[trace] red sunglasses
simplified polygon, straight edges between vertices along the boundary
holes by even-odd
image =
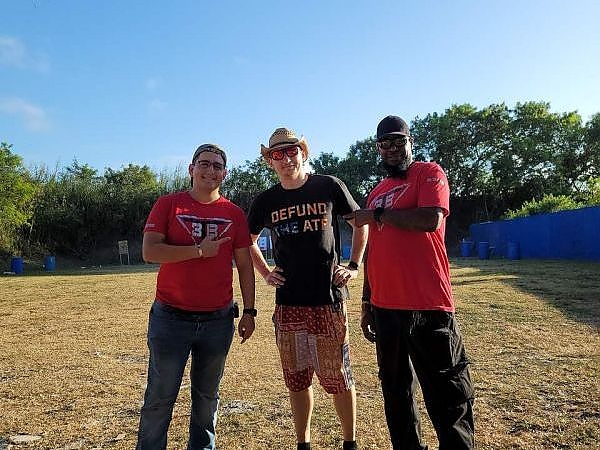
[[[269,157],[270,159],[278,161],[283,159],[285,154],[286,155],[291,158],[297,155],[299,151],[299,146],[292,146],[290,147],[280,148],[273,150],[269,152]]]

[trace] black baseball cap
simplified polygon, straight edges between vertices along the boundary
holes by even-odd
[[[377,141],[385,137],[397,135],[410,136],[410,132],[408,124],[401,118],[397,116],[389,115],[380,121],[377,127],[377,131],[376,136]]]

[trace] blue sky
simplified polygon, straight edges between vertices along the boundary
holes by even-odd
[[[453,104],[470,103],[478,107],[503,102],[510,106],[528,100],[549,101],[554,112],[578,111],[585,121],[600,110],[600,2],[596,0],[444,1],[341,1],[337,0],[273,1],[233,1],[1,0],[0,9],[0,141],[11,143],[27,166],[67,167],[75,159],[102,171],[107,167],[117,169],[130,163],[146,164],[158,171],[186,164],[199,143],[216,142],[226,150],[233,165],[255,158],[275,127],[287,126],[306,136],[312,153],[330,152],[344,156],[350,145],[373,134],[378,121],[387,114],[398,114],[409,120],[445,110]]]

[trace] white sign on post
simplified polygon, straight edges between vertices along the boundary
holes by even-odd
[[[127,255],[127,262],[128,266],[130,264],[130,260],[128,248],[128,241],[126,240],[119,240],[121,241],[118,241],[119,255],[121,266],[123,263],[122,255]]]

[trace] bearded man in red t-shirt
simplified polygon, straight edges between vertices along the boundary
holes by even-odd
[[[364,336],[376,345],[387,424],[394,449],[421,450],[428,447],[422,442],[418,411],[414,396],[415,374],[420,384],[429,415],[437,434],[440,450],[460,450],[474,448],[473,399],[474,395],[464,346],[455,318],[448,259],[444,241],[446,217],[449,213],[449,188],[445,173],[437,163],[413,161],[412,151],[413,141],[407,123],[398,116],[387,116],[377,126],[377,148],[389,175],[372,190],[367,201],[367,209],[358,210],[346,216],[358,226],[369,224],[369,230],[361,322]]]

